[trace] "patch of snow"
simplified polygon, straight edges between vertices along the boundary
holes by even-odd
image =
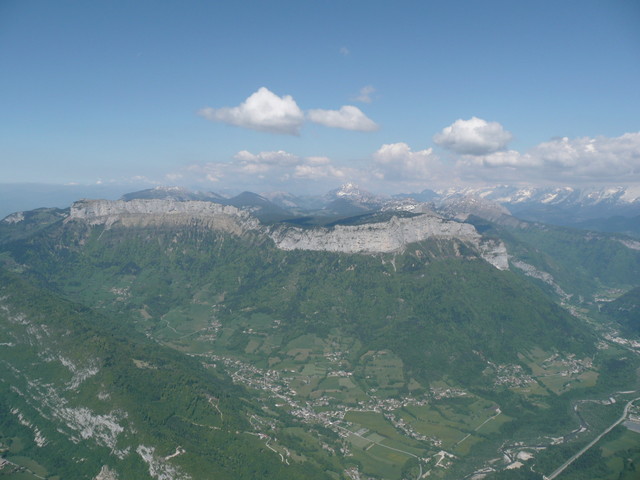
[[[338,192],[336,192],[336,196],[340,197],[351,196],[359,196],[360,192],[359,187],[355,184],[350,182],[345,184],[344,184]]]
[[[620,200],[625,202],[632,203],[640,200],[640,186],[629,186],[624,189],[624,193],[620,196]]]

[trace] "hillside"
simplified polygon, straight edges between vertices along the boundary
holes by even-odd
[[[146,446],[182,470],[165,478],[209,478],[197,473],[216,462],[220,478],[247,478],[263,467],[262,478],[322,478],[321,470],[334,478],[357,478],[357,474],[387,479],[415,478],[429,469],[435,478],[460,478],[485,467],[506,441],[516,453],[530,445],[548,445],[549,452],[532,455],[535,472],[548,473],[555,467],[550,435],[562,438],[564,447],[596,433],[588,427],[582,437],[573,433],[577,421],[570,407],[572,399],[635,388],[637,362],[612,343],[603,346],[597,330],[556,304],[550,285],[522,269],[523,262],[552,272],[568,291],[591,287],[569,283],[570,259],[559,261],[540,227],[505,227],[476,219],[467,224],[428,214],[362,216],[326,227],[265,226],[243,210],[210,202],[136,199],[126,202],[79,202],[59,218],[46,217],[38,228],[3,222],[0,262],[13,272],[2,281],[21,294],[12,305],[22,306],[31,297],[85,311],[86,318],[65,313],[46,330],[60,335],[60,351],[74,352],[73,365],[89,357],[99,371],[83,380],[76,396],[67,401],[104,415],[116,410],[97,410],[95,397],[106,388],[124,413],[120,448]],[[179,440],[185,435],[200,439],[202,425],[208,425],[213,447],[219,454],[201,458],[197,446]],[[119,466],[105,446],[87,447],[93,473],[103,465]],[[68,367],[60,363],[56,370],[42,369],[38,382],[68,385]],[[573,238],[576,259],[589,243],[567,230],[552,231],[549,243]],[[87,340],[96,336],[117,361],[118,375]],[[615,271],[589,260],[587,273],[599,272],[604,283],[615,278]],[[144,471],[143,455],[129,456],[120,471]],[[25,363],[42,364],[37,346],[25,350]],[[6,392],[7,405],[27,409],[21,396]],[[504,263],[495,264],[486,247],[500,250]],[[515,461],[492,463],[491,471],[500,472]],[[170,361],[173,377],[153,367]],[[633,255],[626,257],[630,274],[621,281],[632,282]],[[35,303],[31,314],[55,309]],[[55,443],[68,446],[70,436],[56,436]],[[32,405],[29,420],[40,427]],[[235,456],[235,447],[247,450],[246,456]],[[136,402],[154,409],[130,408]],[[218,464],[226,454],[234,462]],[[226,428],[223,420],[237,422]]]
[[[629,291],[613,301],[603,304],[602,311],[617,322],[627,331],[636,335],[640,335],[640,287]]]
[[[527,222],[515,222],[507,221],[495,223],[473,216],[466,220],[472,224],[487,237],[498,237],[504,242],[509,254],[511,269],[528,277],[561,301],[569,300],[593,309],[598,297],[619,289],[627,290],[637,285],[640,277],[640,242],[625,236],[607,233],[591,232],[570,228]]]
[[[204,368],[196,361],[158,344],[135,332],[127,325],[29,284],[14,274],[0,270],[0,320],[4,334],[0,354],[3,370],[0,400],[3,412],[0,434],[6,458],[17,465],[25,465],[33,472],[49,471],[56,478],[92,478],[105,465],[120,478],[202,478],[211,474],[218,478],[255,478],[258,471],[261,478],[300,478],[301,472],[294,467],[286,469],[270,455],[262,453],[263,445],[249,433],[253,430],[248,420],[253,407],[241,398],[247,395],[222,372]],[[308,465],[304,474],[325,478]]]

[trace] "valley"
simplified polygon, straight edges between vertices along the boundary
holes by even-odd
[[[640,480],[640,36],[640,0],[561,2],[449,1],[102,1],[0,0],[1,116],[0,141],[0,480]]]
[[[262,400],[264,416],[254,417],[251,423],[258,434],[286,463],[293,453],[274,439],[285,434],[299,436],[301,441],[313,437],[316,444],[328,452],[353,459],[358,467],[350,467],[354,476],[383,474],[383,478],[398,478],[404,465],[413,464],[418,476],[428,472],[431,478],[449,478],[459,465],[469,462],[472,450],[484,443],[502,451],[502,459],[491,459],[475,471],[477,475],[531,465],[538,453],[550,447],[588,438],[599,432],[581,420],[573,430],[549,436],[498,445],[500,427],[514,419],[501,411],[499,404],[441,380],[426,386],[406,376],[402,360],[390,351],[366,351],[358,359],[348,352],[363,351],[358,341],[334,330],[324,339],[314,335],[303,335],[283,345],[282,323],[248,311],[246,320],[224,325],[215,319],[210,322],[217,335],[206,329],[176,331],[169,325],[155,334],[165,343],[203,359],[206,365],[223,365],[234,381],[256,392]],[[549,397],[573,391],[586,392],[596,385],[599,373],[591,358],[576,358],[535,349],[519,357],[531,373],[526,373],[520,364],[500,365],[488,362],[485,375],[493,381],[494,388],[513,392],[550,409]],[[601,402],[614,408],[615,398],[621,401],[632,393],[611,392],[610,396]],[[304,430],[279,422],[283,415],[291,415]],[[240,346],[229,349],[228,338],[245,337]],[[327,437],[313,430],[313,426],[319,426],[334,433]],[[206,350],[227,351],[226,355],[198,353]],[[614,348],[619,342],[613,341],[600,349]]]
[[[6,464],[0,474],[9,478],[55,478],[83,463],[83,478],[93,478],[106,468],[105,478],[205,479],[213,471],[222,478],[286,478],[313,478],[388,479],[538,479],[551,475],[572,456],[584,451],[558,478],[630,478],[640,457],[640,434],[624,426],[631,400],[637,397],[640,342],[624,322],[619,324],[602,309],[614,306],[620,293],[632,289],[640,263],[640,252],[608,234],[584,234],[556,227],[472,218],[466,224],[434,213],[342,221],[345,226],[320,228],[262,224],[243,209],[200,202],[134,199],[113,204],[80,202],[67,213],[14,216],[0,227],[5,339],[0,344],[0,358],[7,371],[1,383],[6,411],[0,430]],[[76,449],[77,454],[52,461],[53,451]],[[392,249],[380,248],[380,237],[398,241]],[[347,247],[354,240],[361,252]]]

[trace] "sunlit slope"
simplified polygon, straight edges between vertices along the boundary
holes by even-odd
[[[596,296],[606,295],[609,289],[627,289],[640,284],[640,242],[625,236],[530,223],[523,223],[517,227],[498,226],[478,219],[474,224],[486,234],[499,236],[506,244],[512,258],[512,268],[544,283],[549,292],[562,297],[572,296],[573,303],[593,302]]]
[[[603,305],[602,311],[611,318],[620,324],[625,331],[635,335],[640,335],[640,287],[631,290],[610,303]]]
[[[252,434],[248,419],[253,409],[243,388],[233,385],[228,377],[211,369],[205,370],[197,361],[156,343],[137,333],[127,325],[30,284],[15,274],[0,270],[0,361],[2,365],[0,379],[0,438],[5,458],[12,463],[5,471],[25,465],[30,472],[49,478],[94,478],[105,464],[121,478],[248,478],[326,478],[312,464],[285,466]]]
[[[465,382],[483,381],[479,375],[488,359],[496,362],[516,361],[518,353],[537,347],[580,353],[591,352],[593,340],[581,325],[530,283],[507,270],[501,272],[455,241],[435,240],[411,244],[404,253],[369,255],[277,250],[269,239],[251,233],[240,237],[197,227],[106,228],[59,222],[26,240],[6,245],[8,262],[79,302],[122,316],[123,321],[137,321],[140,330],[150,333],[163,326],[164,315],[179,306],[199,302],[215,305],[221,320],[237,317],[248,311],[266,313],[285,323],[290,336],[307,332],[324,334],[337,327],[360,339],[365,348],[386,348],[398,353],[415,376],[431,381],[446,375]]]

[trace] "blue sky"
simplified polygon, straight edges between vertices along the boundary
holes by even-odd
[[[495,2],[375,1],[170,2],[166,1],[106,2],[1,0],[0,13],[0,183],[179,185],[208,190],[321,192],[350,180],[378,192],[413,191],[456,184],[547,183],[603,185],[640,183],[640,3],[636,1]]]

